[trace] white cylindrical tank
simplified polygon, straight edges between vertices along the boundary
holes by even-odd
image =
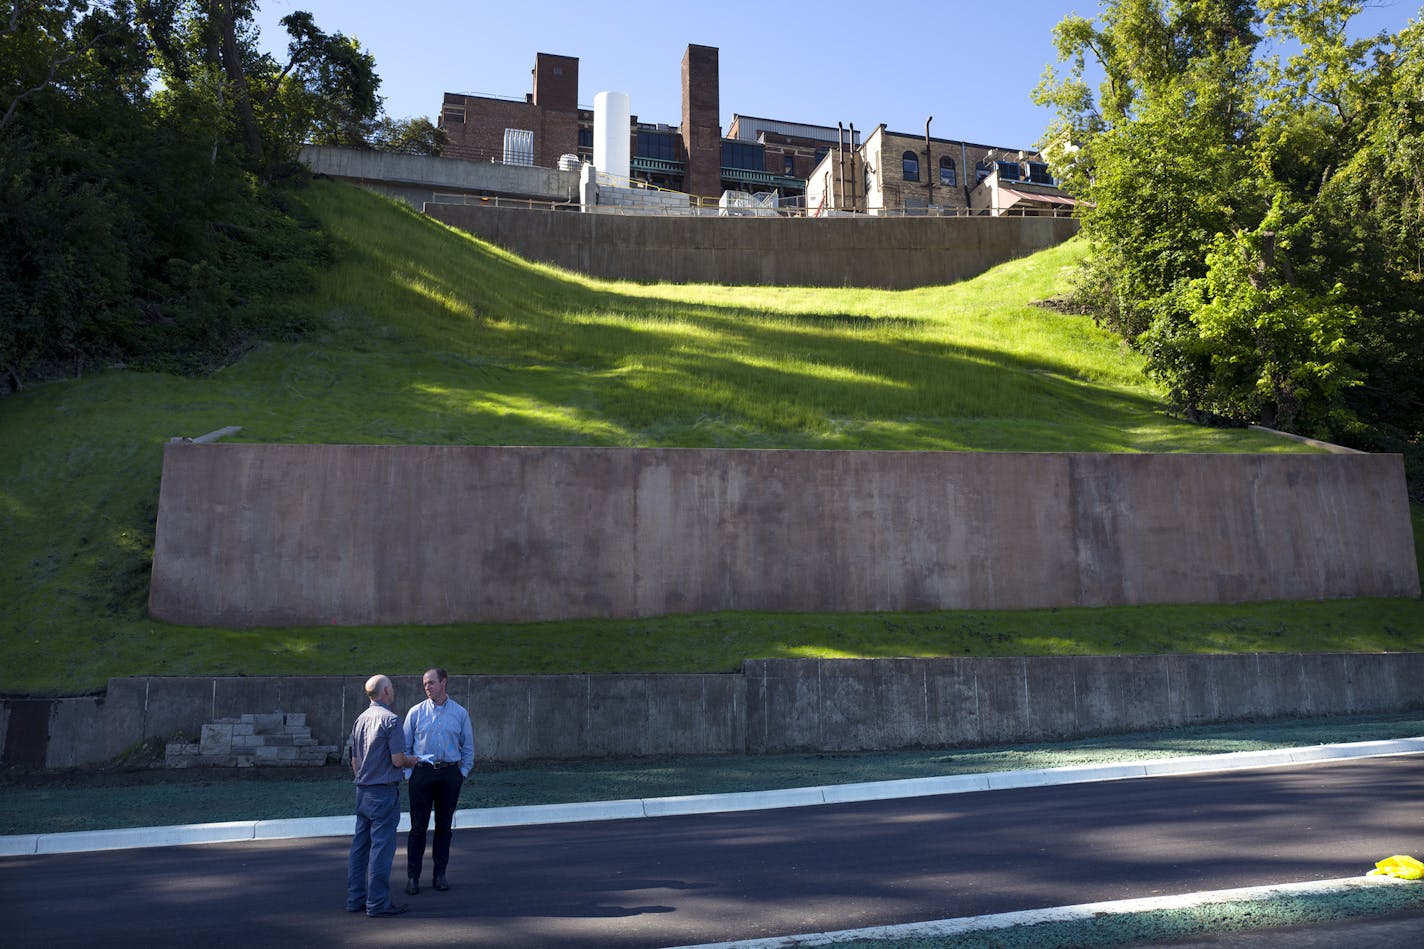
[[[630,100],[627,94],[619,92],[601,92],[596,94],[594,101],[594,165],[598,172],[613,176],[621,183],[630,176]]]

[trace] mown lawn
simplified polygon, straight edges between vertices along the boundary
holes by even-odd
[[[298,341],[265,343],[203,379],[114,370],[33,387],[0,403],[0,692],[62,694],[101,689],[109,676],[156,673],[345,673],[424,666],[434,657],[460,672],[731,670],[744,658],[781,656],[987,655],[1238,650],[1364,651],[1424,649],[1424,607],[1418,599],[1097,610],[827,616],[724,614],[632,621],[389,629],[189,629],[149,621],[145,612],[162,443],[240,424],[239,441],[275,442],[1062,451],[1303,451],[1298,443],[1257,432],[1201,428],[1170,417],[1141,374],[1141,361],[1089,320],[1032,305],[1060,291],[1082,248],[1072,243],[1005,265],[965,284],[908,291],[643,285],[598,281],[535,266],[357,189],[319,182],[302,197],[335,237],[336,258],[301,302],[312,330]]]

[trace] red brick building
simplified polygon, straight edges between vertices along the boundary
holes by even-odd
[[[555,168],[563,154],[578,154],[579,132],[585,120],[578,106],[578,58],[538,52],[533,72],[533,91],[520,100],[446,93],[438,124],[450,135],[444,156],[469,160],[532,164]],[[533,141],[532,161],[510,161],[506,151],[506,131],[531,133]],[[592,112],[587,112],[586,124],[592,129]],[[591,138],[588,151],[591,156]]]
[[[813,179],[814,206],[861,211],[970,209],[972,190],[999,168],[1022,167],[1023,191],[1057,191],[1039,155],[962,142],[890,133],[879,125],[862,142],[854,127],[838,128],[734,114],[725,138],[720,127],[718,48],[693,44],[687,47],[681,66],[681,122],[677,125],[640,122],[630,117],[630,175],[659,187],[717,199],[724,191],[775,192],[795,203],[806,200],[808,179]],[[594,111],[578,107],[578,58],[538,52],[532,75],[532,91],[521,100],[446,92],[439,123],[449,136],[446,157],[557,168],[564,155],[592,161]],[[994,204],[1006,200],[994,192]]]

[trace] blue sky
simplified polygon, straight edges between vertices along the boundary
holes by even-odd
[[[932,136],[1014,148],[1032,147],[1052,116],[1029,98],[1053,56],[1051,28],[1068,14],[1095,15],[1098,0],[940,0],[936,3],[824,0],[820,3],[729,0],[683,0],[645,5],[539,0],[535,3],[439,0],[262,0],[258,20],[265,46],[285,62],[285,36],[279,18],[297,8],[311,12],[321,30],[354,36],[375,56],[387,113],[397,118],[436,117],[444,91],[519,97],[532,90],[531,71],[537,51],[580,58],[580,103],[591,106],[598,91],[625,91],[639,120],[675,124],[680,121],[680,64],[688,43],[719,47],[721,121],[724,131],[734,113],[834,126],[839,120],[866,131],[883,122],[893,131],[921,133],[930,115]],[[1421,10],[1412,0],[1379,0],[1357,21],[1356,34],[1399,30]]]

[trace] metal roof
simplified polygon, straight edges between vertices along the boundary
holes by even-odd
[[[838,128],[734,114],[734,121],[737,126],[737,140],[755,141],[765,132],[811,139],[835,144],[838,140]],[[858,129],[855,134],[856,144],[859,144],[861,133]]]

